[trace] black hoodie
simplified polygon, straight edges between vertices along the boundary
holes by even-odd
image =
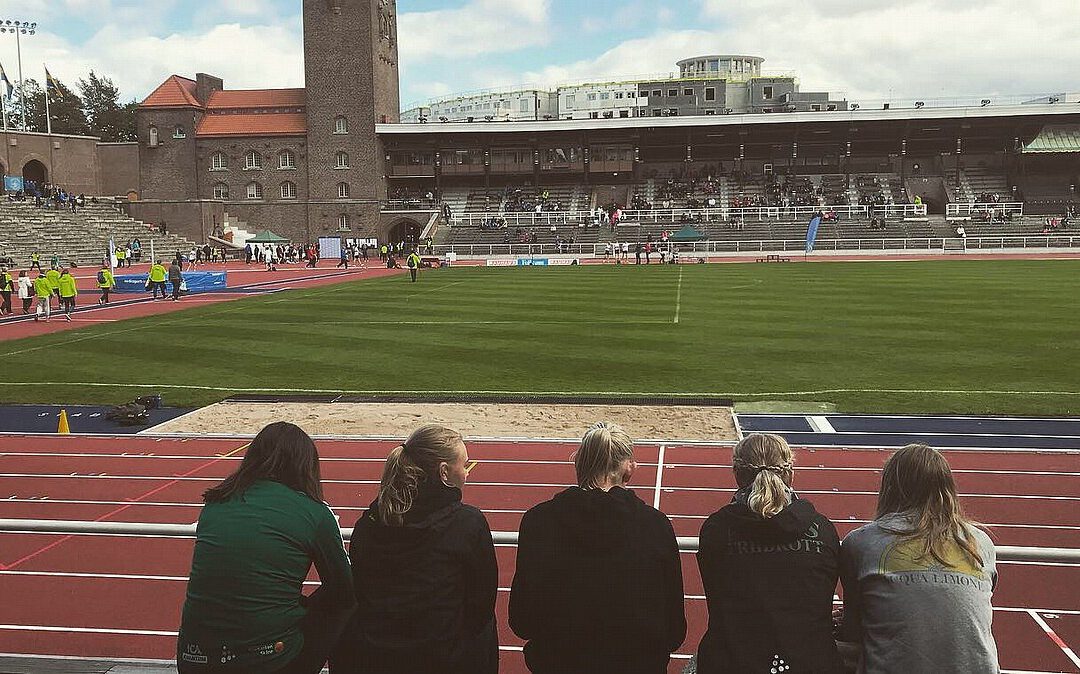
[[[423,484],[403,526],[385,526],[377,518],[377,500],[356,523],[349,548],[357,603],[357,614],[343,636],[334,671],[349,674],[446,674],[450,673],[495,674],[498,669],[498,646],[494,617],[498,572],[493,542],[487,521],[478,509],[461,503],[461,490],[441,484]]]
[[[705,674],[782,671],[791,674],[831,674],[842,671],[832,631],[831,609],[838,578],[839,538],[832,523],[816,511],[810,502],[794,497],[790,505],[772,518],[764,519],[746,507],[746,491],[738,492],[733,502],[712,515],[702,526],[698,561],[709,609],[709,627],[699,646],[698,673]]]
[[[665,515],[641,502],[632,491],[616,487],[607,492],[573,487],[528,511],[521,521],[516,569],[509,605],[509,623],[515,634],[528,641],[525,647],[526,662],[533,674],[661,674],[666,672],[670,654],[681,645],[686,633],[681,565],[673,529]]]

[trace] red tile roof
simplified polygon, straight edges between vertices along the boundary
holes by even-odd
[[[261,89],[259,90],[226,90],[213,92],[207,105],[207,109],[265,108],[302,107],[306,105],[305,89]]]
[[[252,136],[286,135],[293,136],[305,135],[307,131],[305,114],[211,114],[204,117],[197,130],[197,137]]]
[[[196,82],[174,74],[156,89],[141,103],[141,107],[202,107],[195,96]]]

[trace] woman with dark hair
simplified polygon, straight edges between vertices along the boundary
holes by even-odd
[[[896,452],[884,465],[875,520],[847,535],[841,547],[841,575],[844,591],[842,638],[861,647],[859,673],[898,672],[924,673],[949,672],[998,673],[997,648],[991,631],[992,613],[991,596],[997,581],[995,549],[989,537],[963,513],[949,465],[943,455],[927,445],[909,445]]]
[[[350,549],[357,609],[332,660],[334,671],[358,674],[495,674],[498,670],[498,646],[495,617],[498,572],[492,535],[484,515],[476,508],[462,503],[462,491],[467,479],[469,458],[461,435],[451,429],[433,425],[419,428],[387,457],[377,499],[355,524]]]
[[[518,636],[528,641],[524,649],[527,666],[535,674],[662,674],[668,671],[669,657],[685,639],[686,625],[683,604],[683,585],[679,551],[671,524],[665,515],[639,500],[626,486],[637,467],[630,436],[616,424],[598,423],[587,431],[575,456],[577,484],[529,510],[521,520],[516,571],[509,603],[509,625]]]
[[[792,489],[794,474],[793,452],[781,436],[753,434],[740,441],[733,450],[733,471],[738,488],[731,502],[708,518],[701,529],[698,561],[709,611],[709,627],[699,646],[697,669],[698,674],[717,674],[729,672],[796,672],[808,674],[834,674],[842,668],[833,634],[832,601],[837,586],[840,543],[834,525],[807,501],[799,498]]]
[[[205,493],[178,642],[177,665],[181,674],[316,674],[322,669],[352,609],[352,585],[347,558],[336,518],[323,501],[318,454],[313,440],[296,425],[280,422],[268,425],[252,441],[237,471]],[[313,562],[323,586],[306,598],[301,589]]]

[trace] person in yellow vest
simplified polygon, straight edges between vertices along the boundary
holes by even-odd
[[[37,302],[35,321],[39,321],[43,315],[44,319],[47,323],[50,319],[51,309],[51,299],[53,292],[48,280],[39,267],[37,276],[34,282],[34,291]]]
[[[124,247],[120,247],[118,246],[115,251],[115,255],[117,260],[117,267],[124,267],[126,255],[126,251]]]
[[[32,271],[35,267],[40,273],[41,269],[40,256],[38,252],[34,251],[30,256],[31,262],[30,268]]]
[[[64,269],[59,279],[59,291],[63,310],[66,320],[70,322],[72,319],[71,315],[75,308],[78,293],[76,279],[70,274],[69,270]]]
[[[115,280],[108,263],[104,263],[101,268],[97,273],[97,285],[101,292],[101,296],[99,297],[98,304],[103,305],[108,304],[110,291],[115,287]]]
[[[59,288],[60,272],[55,265],[45,272],[45,276],[54,296],[56,297],[58,309],[60,306],[60,295]]]
[[[14,313],[12,312],[11,298],[14,288],[14,279],[8,272],[7,267],[0,267],[0,316]]]
[[[407,258],[407,266],[410,270],[411,280],[414,284],[417,280],[417,276],[421,263],[421,259],[416,250],[414,249]]]
[[[161,293],[161,299],[166,299],[166,284],[167,272],[160,259],[152,265],[150,270],[148,280],[152,287],[153,293],[153,298],[157,300],[157,296],[159,289]]]

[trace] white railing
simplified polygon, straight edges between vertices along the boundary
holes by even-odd
[[[31,533],[63,535],[110,535],[194,538],[196,533],[196,524],[132,523],[13,519],[0,519],[0,533]],[[997,546],[997,560],[1002,561],[1080,564],[1080,549],[1007,546]],[[494,543],[502,545],[516,545],[518,541],[518,532],[492,532]],[[694,552],[698,551],[698,537],[679,537],[677,541],[681,552]],[[343,540],[349,541],[351,535],[351,529],[341,529]]]
[[[1006,203],[954,203],[946,205],[946,217],[961,217],[987,213],[994,214],[1003,214],[1020,216],[1024,215],[1024,202],[1008,202]]]
[[[462,257],[480,257],[525,255],[536,256],[570,255],[582,257],[602,257],[604,244],[597,242],[565,244],[560,248],[553,243],[459,244],[434,246],[436,254],[454,253]],[[873,237],[828,239],[817,239],[814,251],[884,251],[888,250],[939,251],[945,247],[945,241],[959,240],[959,237],[930,237],[894,238]],[[708,241],[702,242],[671,242],[681,255],[768,252],[804,252],[805,238],[793,239]],[[1080,236],[1026,235],[1007,236],[970,236],[966,238],[966,249],[971,250],[1080,248]],[[654,248],[662,244],[654,240]]]
[[[839,220],[867,219],[873,216],[891,219],[927,216],[926,204],[889,204],[880,206],[846,205],[771,207],[764,206],[735,208],[721,207],[692,209],[684,208],[638,210],[622,210],[620,226],[633,226],[637,224],[680,224],[684,222],[712,222],[737,220],[776,221],[808,221],[818,212],[835,213]],[[452,213],[452,225],[477,227],[498,220],[509,228],[526,227],[549,227],[553,225],[591,225],[607,226],[606,215],[602,225],[595,211],[491,212],[481,212]]]

